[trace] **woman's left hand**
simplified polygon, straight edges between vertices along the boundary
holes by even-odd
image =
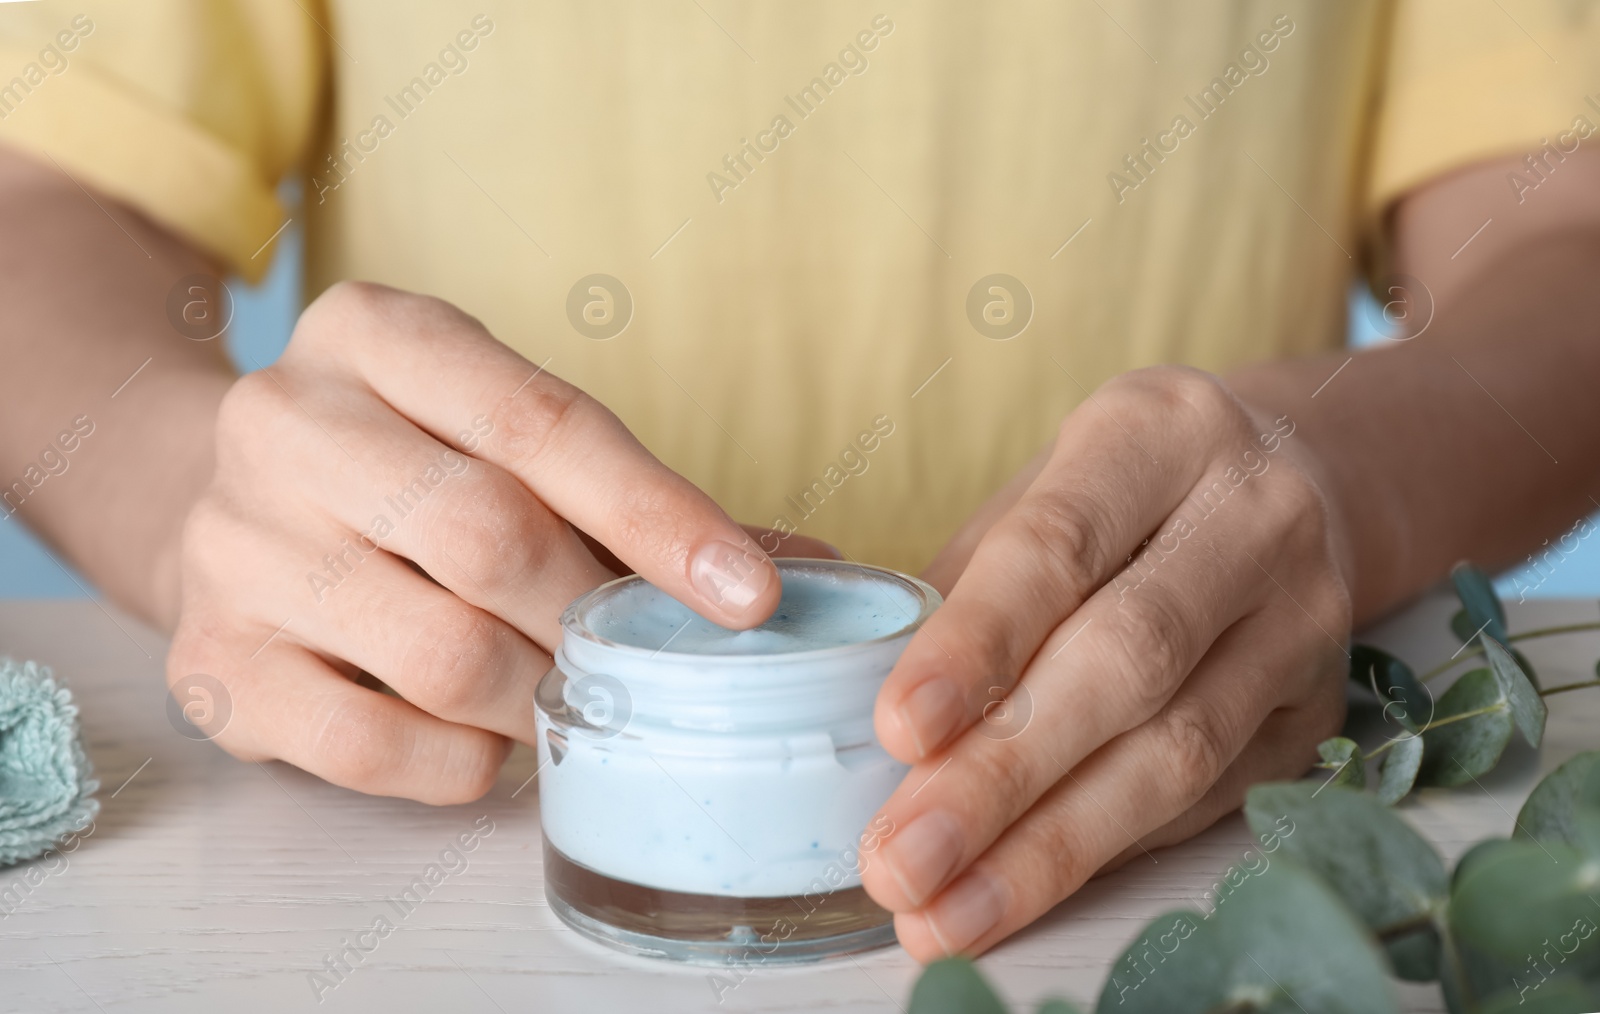
[[[1351,598],[1343,535],[1308,448],[1293,437],[1294,421],[1252,410],[1211,374],[1160,366],[1115,377],[1068,416],[1052,449],[985,506],[926,575],[948,598],[909,645],[877,700],[876,729],[888,752],[916,766],[882,810],[891,828],[862,877],[870,896],[895,913],[898,939],[919,960],[983,951],[1038,918],[1099,871],[1193,835],[1238,806],[1249,784],[1300,774],[1342,720]]]

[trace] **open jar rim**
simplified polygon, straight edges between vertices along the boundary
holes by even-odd
[[[919,579],[875,565],[823,558],[783,557],[772,560],[780,571],[809,570],[858,576],[864,573],[894,584],[911,594],[918,605],[917,614],[895,630],[872,638],[841,645],[787,652],[710,654],[647,648],[602,637],[589,628],[586,617],[594,607],[624,589],[648,583],[637,574],[620,577],[604,583],[572,602],[559,618],[563,634],[629,657],[653,659],[666,664],[692,661],[698,667],[747,667],[755,660],[793,662],[824,661],[858,652],[871,651],[879,646],[902,638],[922,625],[942,603],[942,597],[936,589]]]

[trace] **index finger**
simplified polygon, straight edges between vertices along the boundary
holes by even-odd
[[[487,434],[465,451],[506,469],[562,518],[602,543],[639,574],[711,621],[741,630],[759,624],[775,610],[782,592],[777,571],[761,547],[704,492],[654,458],[612,412],[577,388],[529,362],[490,335],[480,323],[445,302],[368,283],[340,283],[318,298],[303,314],[301,348],[310,347],[355,373],[399,412],[452,447],[461,445],[456,435],[482,416]]]

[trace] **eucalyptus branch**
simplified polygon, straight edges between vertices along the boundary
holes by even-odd
[[[1478,630],[1456,655],[1419,677],[1407,661],[1371,645],[1352,645],[1349,679],[1370,689],[1385,709],[1399,704],[1405,731],[1365,753],[1347,730],[1318,744],[1318,778],[1252,786],[1245,797],[1245,819],[1260,841],[1299,861],[1277,864],[1204,918],[1168,912],[1145,926],[1113,967],[1095,1010],[1131,1014],[1171,1014],[1173,998],[1207,995],[1219,998],[1208,1014],[1255,1014],[1327,979],[1331,967],[1339,967],[1339,995],[1311,1009],[1378,1014],[1399,1014],[1387,976],[1440,983],[1451,1009],[1511,1009],[1548,980],[1540,999],[1556,1003],[1591,991],[1582,966],[1529,966],[1540,978],[1531,985],[1519,981],[1524,955],[1544,953],[1558,924],[1596,898],[1565,864],[1566,854],[1579,853],[1587,864],[1600,859],[1600,846],[1589,832],[1600,819],[1600,749],[1581,752],[1539,780],[1513,819],[1509,837],[1480,841],[1451,866],[1393,807],[1419,786],[1464,787],[1497,767],[1515,733],[1536,749],[1544,740],[1553,696],[1600,685],[1600,675],[1545,689],[1512,644],[1549,636],[1600,630],[1600,620],[1543,627],[1505,636],[1505,610],[1488,575],[1467,561],[1450,571],[1462,609],[1450,622],[1452,631]],[[966,959],[950,958],[929,965],[913,993],[909,1014],[1007,1009]],[[1418,684],[1450,671],[1469,659],[1477,663],[1436,700],[1426,723],[1409,717],[1420,697],[1435,697]],[[1272,948],[1281,958],[1272,972],[1249,957],[1253,948]],[[1078,1007],[1050,999],[1035,1014],[1077,1014]],[[1365,763],[1382,759],[1381,774],[1370,792]],[[1425,733],[1484,718],[1423,742]],[[1163,987],[1140,989],[1153,976],[1164,977]],[[1275,991],[1263,990],[1259,974],[1270,975]],[[1185,938],[1181,951],[1159,942]],[[1152,939],[1163,956],[1154,965]]]
[[[1412,734],[1391,739],[1373,750],[1363,755],[1363,761],[1369,761],[1381,755],[1397,743],[1440,727],[1502,709],[1504,703],[1498,703],[1471,710],[1430,722]],[[1600,679],[1563,685],[1537,691],[1542,698],[1574,690],[1600,686]]]
[[[1532,639],[1547,636],[1593,630],[1600,630],[1600,620],[1582,623],[1562,625],[1541,628],[1537,628],[1517,634],[1509,635],[1509,640],[1513,642],[1526,639]]]
[[[1425,684],[1433,679],[1449,671],[1460,663],[1470,658],[1483,655],[1481,647],[1470,650],[1463,654],[1452,658],[1420,675],[1419,680]]]
[[[1506,706],[1502,701],[1494,704],[1460,713],[1429,722],[1414,733],[1391,739],[1363,756],[1363,761],[1369,761],[1385,752],[1394,745],[1438,728],[1468,719],[1501,710]],[[1600,681],[1594,681],[1599,685]]]
[[[1595,630],[1600,630],[1600,621],[1553,626],[1535,629],[1508,636],[1507,640],[1512,643],[1556,635]],[[1427,682],[1449,671],[1461,663],[1469,659],[1482,656],[1484,652],[1482,646],[1475,646],[1427,671],[1418,678],[1423,682]]]
[[[1551,695],[1589,687],[1600,687],[1600,680],[1589,680],[1538,691],[1541,696],[1547,697]]]

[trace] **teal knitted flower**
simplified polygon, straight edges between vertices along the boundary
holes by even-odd
[[[48,667],[0,658],[0,868],[43,854],[61,837],[86,827],[98,812],[100,803],[92,797],[100,784],[92,778],[92,767],[82,747],[77,722],[78,709],[66,688],[58,687]]]

